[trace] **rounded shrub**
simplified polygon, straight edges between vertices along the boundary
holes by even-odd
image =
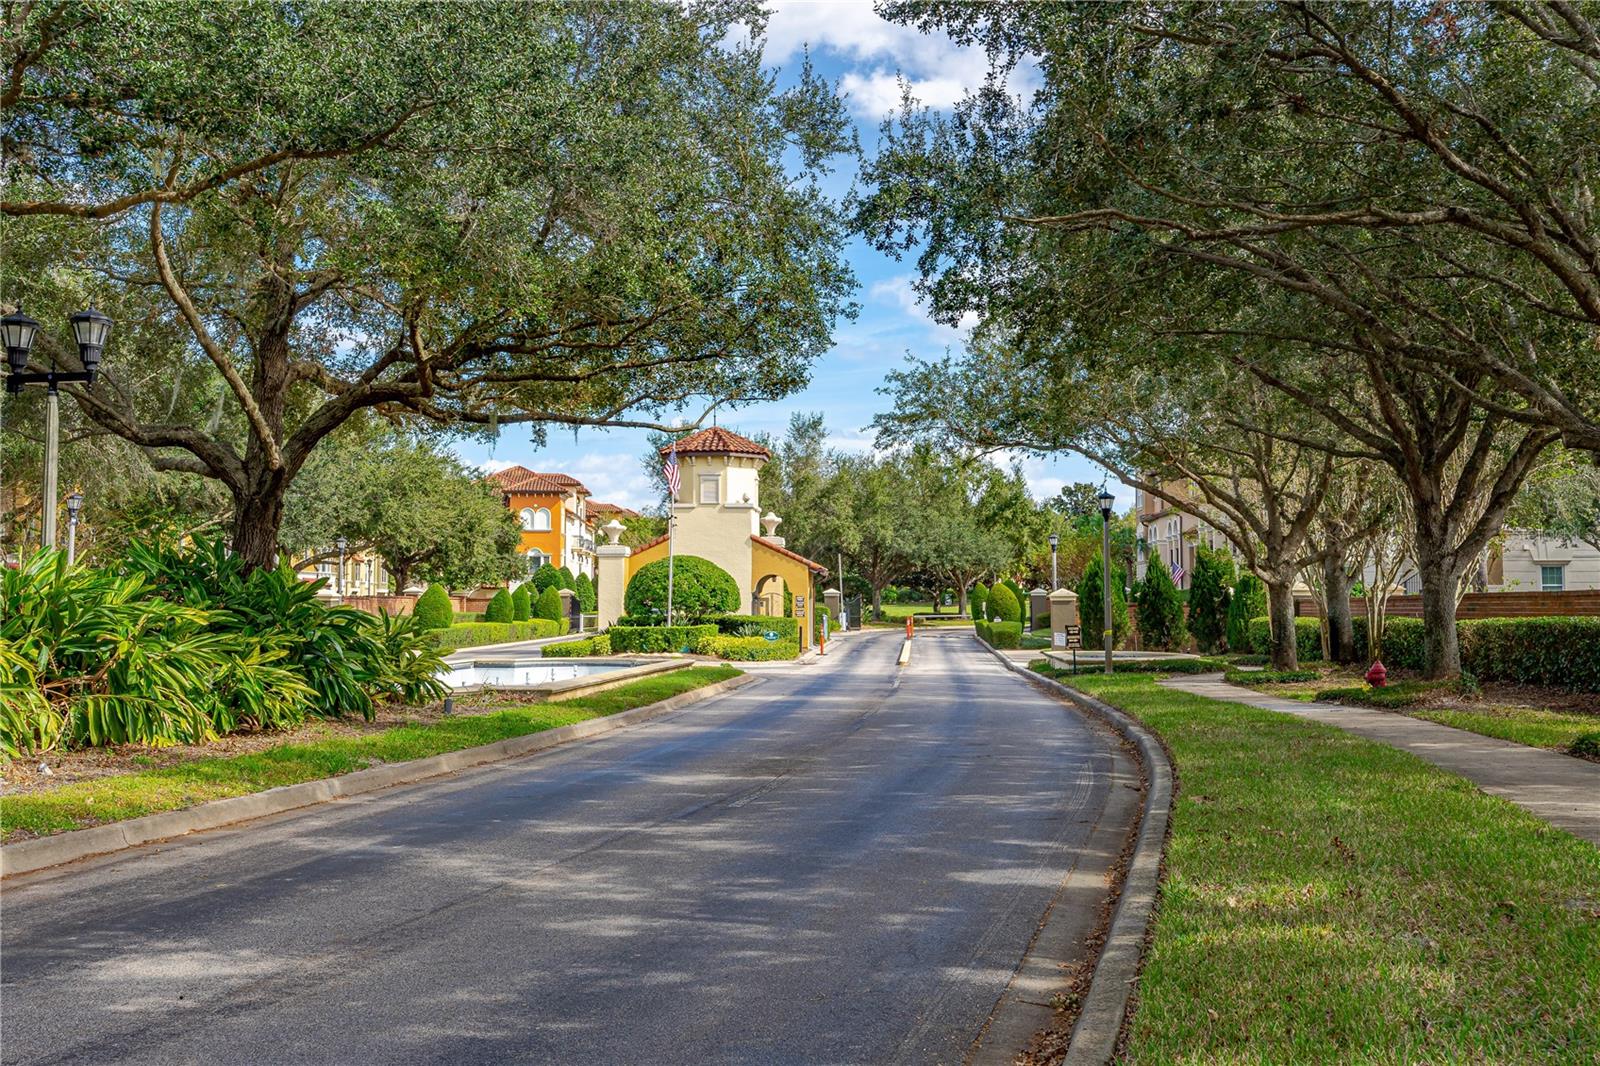
[[[1009,587],[1003,584],[997,584],[990,590],[989,597],[990,613],[995,621],[1009,623],[1021,623],[1021,606],[1016,596]]]
[[[740,608],[739,589],[733,577],[708,559],[690,555],[680,555],[672,561],[672,605],[674,612],[694,619],[735,612]],[[630,616],[659,622],[665,620],[669,560],[663,559],[645,565],[632,577],[625,594],[625,611]]]
[[[597,589],[588,574],[579,574],[575,581],[574,590],[578,597],[581,609],[585,613],[594,613],[597,609]]]
[[[1011,591],[1019,606],[1018,622],[1025,622],[1028,611],[1028,595],[1017,582],[1009,578],[1004,580],[1003,585]]]
[[[980,581],[975,584],[969,596],[969,609],[971,617],[975,620],[988,620],[989,616],[987,611],[990,592],[989,588]]]
[[[445,588],[439,584],[431,584],[418,599],[413,610],[414,625],[420,630],[447,629],[455,619],[452,602]]]
[[[528,589],[528,585],[524,583],[516,588],[512,594],[513,621],[528,621],[531,617],[531,599]]]
[[[557,568],[546,562],[535,573],[531,581],[536,592],[542,592],[547,589],[563,587],[561,573]]]
[[[504,588],[499,588],[490,600],[485,610],[483,620],[487,622],[508,623],[514,621],[511,594]]]

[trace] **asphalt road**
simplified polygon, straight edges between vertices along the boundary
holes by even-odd
[[[0,1058],[6,1063],[813,1063],[960,1062],[985,1024],[1058,888],[1077,862],[1105,861],[1082,846],[1111,796],[1113,753],[1106,736],[1001,668],[965,632],[919,635],[912,667],[897,672],[894,633],[857,635],[815,667],[770,669],[762,682],[619,734],[535,756],[6,884],[0,902]]]

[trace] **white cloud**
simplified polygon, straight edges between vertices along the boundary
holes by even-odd
[[[492,474],[509,468],[518,464],[508,460],[490,459],[478,465],[480,470],[487,474]]]
[[[638,510],[660,503],[659,492],[653,480],[644,471],[639,453],[604,453],[588,452],[566,463],[559,471],[579,479],[590,491],[595,501],[612,503]]]
[[[869,291],[870,298],[880,303],[898,307],[907,317],[917,319],[925,324],[930,338],[939,344],[959,347],[965,344],[973,328],[977,325],[978,317],[974,312],[967,312],[954,327],[937,322],[932,318],[913,287],[914,275],[904,274],[882,280],[874,284]]]
[[[880,17],[867,0],[777,0],[769,5],[765,58],[768,64],[781,65],[797,57],[804,48],[830,51],[861,68],[844,74],[840,88],[849,95],[852,109],[863,118],[882,118],[900,105],[901,95],[896,75],[903,72],[921,103],[948,109],[967,91],[981,88],[989,71],[989,59],[982,48],[958,47],[943,32],[922,33],[913,26],[892,23]],[[1030,93],[1037,84],[1036,68],[1030,63],[1022,63],[1006,79],[1012,93]]]

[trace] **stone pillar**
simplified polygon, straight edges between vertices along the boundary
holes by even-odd
[[[837,589],[826,589],[823,593],[824,604],[828,611],[831,620],[830,627],[837,630],[843,606],[842,592]]]
[[[1032,631],[1036,631],[1046,626],[1050,616],[1049,593],[1045,588],[1038,588],[1029,592],[1028,605],[1028,628]]]
[[[1081,634],[1078,599],[1076,592],[1063,588],[1051,592],[1048,597],[1053,649],[1062,649],[1081,646]]]
[[[610,538],[612,542],[596,546],[596,570],[598,629],[603,630],[616,622],[624,613],[624,599],[627,581],[627,559],[632,555],[632,549],[617,542],[623,530],[622,524],[614,519],[602,529]]]

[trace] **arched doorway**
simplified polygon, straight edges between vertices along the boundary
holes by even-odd
[[[752,613],[769,616],[781,616],[785,615],[784,602],[784,582],[778,574],[769,574],[758,579],[755,585],[753,595]]]

